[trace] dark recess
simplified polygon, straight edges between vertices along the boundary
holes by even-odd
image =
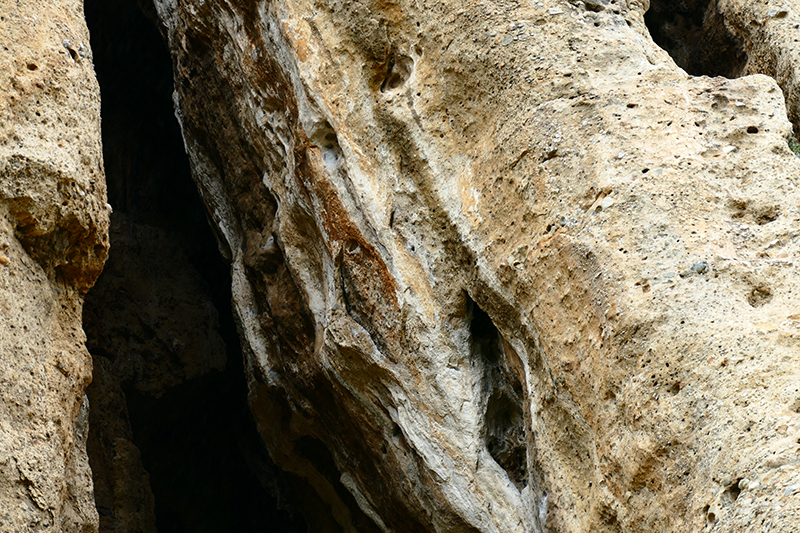
[[[281,480],[258,435],[247,404],[247,392],[238,337],[230,306],[230,281],[228,267],[221,258],[203,206],[190,175],[189,165],[172,105],[172,68],[169,53],[152,19],[153,7],[137,0],[85,0],[86,19],[91,32],[94,63],[101,89],[104,156],[109,199],[115,211],[112,219],[123,216],[137,224],[157,227],[168,233],[204,281],[219,318],[219,332],[227,347],[227,362],[223,372],[214,371],[165,390],[158,397],[141,393],[131,380],[122,382],[134,443],[139,448],[154,496],[157,527],[160,533],[191,532],[307,531],[304,520],[278,508]],[[120,531],[114,523],[113,509],[101,508],[101,531]],[[87,312],[104,307],[89,292],[86,304]],[[113,362],[115,355],[107,350],[92,350],[96,362],[101,357]],[[92,328],[87,326],[88,346],[93,347]],[[90,320],[103,322],[95,313]],[[94,470],[95,479],[105,474]]]
[[[524,410],[522,404],[523,392],[521,384],[511,365],[499,332],[489,316],[467,294],[466,299],[467,317],[470,322],[471,350],[474,362],[484,366],[484,394],[487,398],[485,421],[485,438],[488,450],[497,463],[506,471],[510,479],[521,489],[528,484],[527,449]]]
[[[645,14],[645,22],[654,41],[671,55],[674,61],[690,75],[722,76],[732,78],[740,76],[747,62],[747,57],[741,42],[728,31],[722,18],[717,9],[715,0],[652,0],[649,9]]]

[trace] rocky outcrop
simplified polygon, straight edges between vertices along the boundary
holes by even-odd
[[[136,140],[162,126],[145,113],[136,75],[111,81],[131,91],[115,109],[128,123],[107,129],[106,158],[115,205],[114,236],[119,252],[88,299],[85,326],[96,361],[91,403],[83,396],[92,370],[81,327],[82,298],[98,276],[108,253],[108,217],[100,149],[98,97],[80,4],[7,3],[1,8],[0,99],[0,299],[0,531],[154,531],[159,513],[191,530],[254,527],[272,520],[261,512],[269,487],[294,499],[312,531],[481,531],[508,532],[795,531],[800,523],[800,285],[797,266],[800,163],[787,146],[798,111],[794,78],[796,15],[789,9],[735,0],[648,3],[628,0],[454,2],[406,0],[208,2],[204,0],[153,0],[174,67],[174,102],[192,172],[230,271],[233,307],[244,353],[250,409],[279,474],[250,435],[229,377],[239,371],[226,352],[235,348],[216,322],[220,294],[201,273],[191,235],[196,219],[165,211],[185,201],[185,189],[163,188],[170,168],[159,148]],[[97,492],[93,493],[85,450],[90,404],[94,429],[89,443]],[[256,480],[241,484],[228,473],[247,469]],[[113,63],[137,46],[103,51]],[[225,499],[203,490],[203,484],[224,487]],[[236,448],[240,463],[219,459]]]
[[[81,324],[82,297],[100,272],[108,251],[108,217],[100,140],[100,105],[81,2],[36,3],[3,1],[0,5],[0,236],[0,530],[11,533],[46,532],[86,532],[96,530],[98,519],[93,500],[91,475],[85,449],[89,405],[83,392],[91,379],[92,366]]]
[[[773,77],[784,92],[789,119],[796,125],[800,124],[800,101],[798,97],[798,69],[800,65],[800,52],[795,44],[800,16],[791,6],[747,1],[748,0],[692,1],[653,0],[644,18],[655,41],[670,53],[678,65],[693,75],[725,76],[730,77],[761,73]]]
[[[776,81],[760,74],[734,79],[687,76],[651,39],[644,20],[646,2],[331,2],[324,5],[301,1],[220,3],[160,0],[155,3],[174,57],[177,108],[194,174],[232,266],[234,307],[246,349],[251,407],[275,462],[308,484],[306,504],[320,531],[697,531],[705,530],[793,531],[800,520],[798,477],[797,241],[798,161],[786,146],[791,129]]]

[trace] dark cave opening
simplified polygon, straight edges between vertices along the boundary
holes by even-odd
[[[85,15],[91,34],[94,64],[101,91],[103,146],[109,202],[112,206],[111,252],[104,272],[86,298],[84,316],[87,344],[94,360],[94,380],[87,393],[90,399],[90,434],[87,446],[94,479],[101,532],[190,532],[307,531],[303,518],[285,510],[281,475],[270,459],[249,411],[242,356],[230,303],[229,268],[220,255],[201,200],[193,182],[172,102],[172,65],[168,51],[154,21],[153,8],[146,0],[85,0]]]
[[[727,28],[724,19],[717,9],[716,0],[651,0],[650,8],[645,14],[645,22],[655,43],[668,52],[675,62],[689,74],[696,76],[722,76],[730,78],[740,77],[746,65],[747,57],[743,45]]]

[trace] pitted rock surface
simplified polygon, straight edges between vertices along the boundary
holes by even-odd
[[[795,5],[751,2],[652,2],[629,1],[273,0],[153,0],[174,65],[176,110],[197,184],[232,272],[233,305],[245,352],[251,411],[274,462],[286,472],[312,531],[573,532],[796,531],[800,526],[800,206],[800,161],[786,145],[798,120]],[[90,361],[80,326],[81,295],[92,285],[106,257],[108,219],[99,148],[98,97],[79,4],[64,1],[55,6],[5,1],[0,10],[1,53],[0,194],[5,244],[0,259],[1,298],[0,529],[12,531],[96,531],[97,523],[84,447]],[[142,479],[134,448],[120,454]],[[178,366],[192,374],[193,360]],[[134,497],[150,505],[145,490]]]
[[[48,2],[0,1],[0,243],[0,531],[11,533],[46,532],[88,532],[97,530],[98,517],[94,505],[91,476],[85,450],[89,405],[83,392],[91,379],[92,366],[81,324],[82,298],[102,269],[108,250],[108,213],[100,141],[100,105],[81,1]]]
[[[791,131],[781,90],[774,80],[758,73],[736,79],[688,76],[650,37],[643,18],[647,3],[393,1],[212,3],[156,1],[170,42],[176,70],[176,103],[196,178],[233,268],[234,304],[248,352],[252,408],[275,462],[306,480],[344,530],[428,531],[699,531],[714,528],[747,531],[793,531],[800,522],[800,497],[791,489],[798,478],[798,372],[797,159],[786,146]],[[750,3],[718,7],[744,13]],[[752,61],[747,72],[769,72]]]

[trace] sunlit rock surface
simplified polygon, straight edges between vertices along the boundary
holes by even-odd
[[[309,483],[308,514],[319,517],[319,530],[352,529],[362,531],[700,531],[707,528],[748,531],[794,531],[800,523],[798,385],[798,161],[786,145],[791,131],[781,90],[773,79],[758,74],[734,79],[687,76],[652,39],[643,21],[647,3],[614,1],[585,3],[529,2],[155,2],[174,55],[177,109],[196,178],[232,267],[235,308],[247,352],[251,407],[275,462]]]
[[[81,2],[68,0],[54,3],[4,0],[0,2],[0,230],[0,531],[11,533],[46,532],[89,532],[97,529],[91,477],[85,449],[89,406],[83,392],[91,379],[92,366],[81,324],[82,295],[89,289],[102,268],[108,249],[108,216],[100,139],[100,102]]]
[[[311,531],[570,532],[796,531],[800,526],[800,282],[797,260],[800,229],[800,162],[787,146],[798,115],[795,76],[800,7],[728,0],[717,2],[529,1],[266,1],[154,0],[160,28],[172,55],[175,107],[196,181],[232,276],[233,306],[245,354],[250,410]],[[56,5],[1,1],[0,193],[5,245],[1,254],[0,531],[95,531],[98,526],[85,450],[90,362],[80,324],[81,296],[92,285],[106,257],[108,220],[99,143],[99,102],[80,5],[67,0]],[[177,364],[176,383],[223,364],[213,357]],[[217,344],[210,310],[195,327]],[[141,479],[135,447],[121,455]],[[133,495],[149,506],[147,490]],[[165,311],[152,305],[157,324]]]

